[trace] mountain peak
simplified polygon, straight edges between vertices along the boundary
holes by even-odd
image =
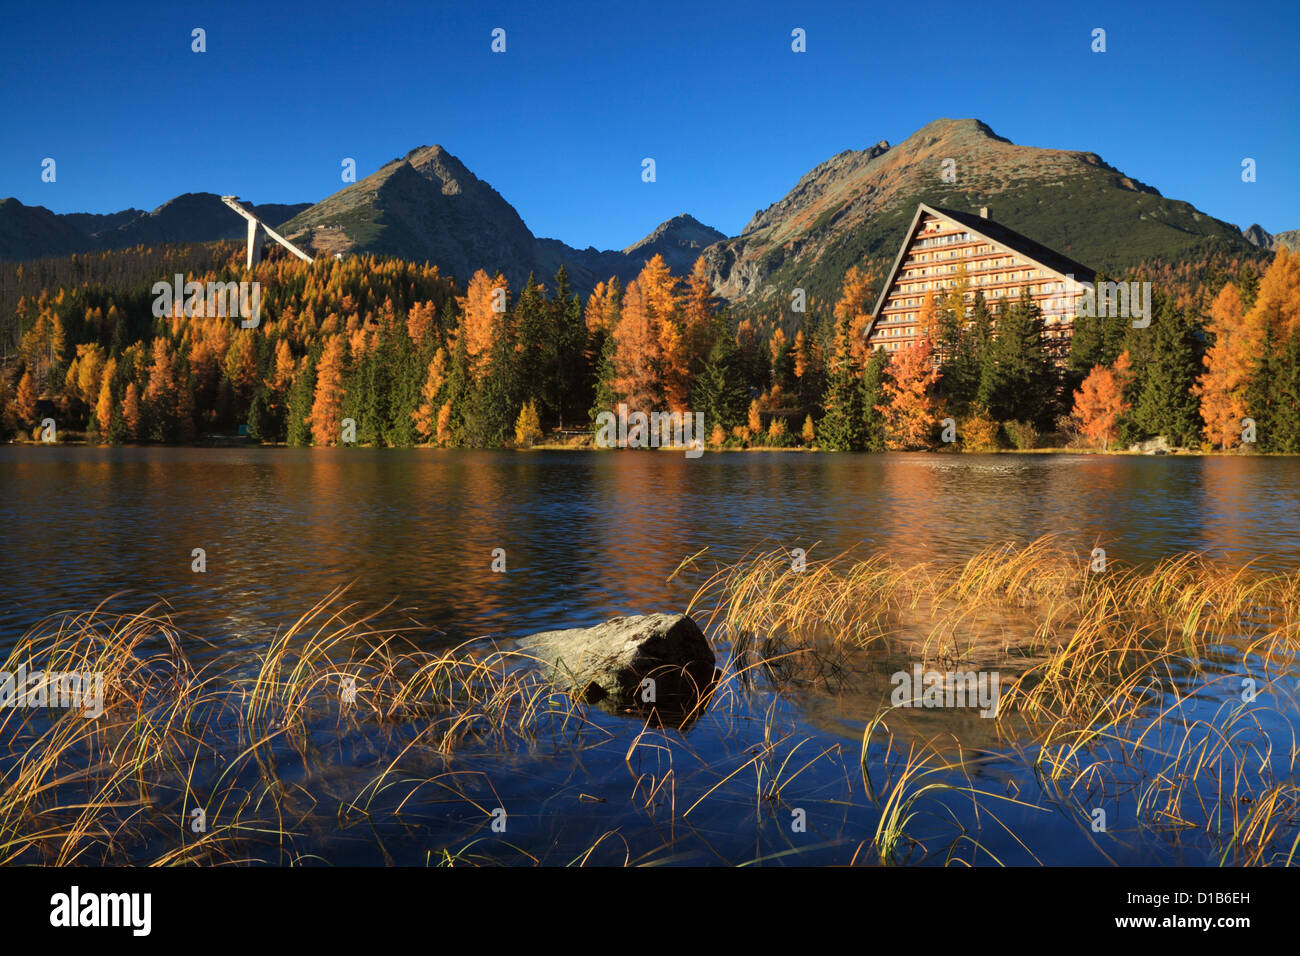
[[[1239,230],[1181,204],[1165,200],[1156,190],[1125,175],[1090,152],[1016,145],[976,118],[942,118],[928,122],[897,145],[839,152],[810,171],[783,198],[757,213],[737,237],[717,244],[707,254],[715,294],[736,303],[754,296],[756,303],[765,303],[796,285],[823,299],[834,299],[847,262],[861,263],[879,274],[887,268],[920,201],[944,208],[973,210],[990,203],[998,210],[999,220],[1041,244],[1108,271],[1136,266],[1135,251],[1176,256],[1213,245],[1233,249],[1250,248]]]
[[[1243,236],[1251,243],[1259,248],[1270,249],[1274,248],[1274,237],[1265,230],[1258,224],[1252,224],[1249,228],[1242,230]]]
[[[656,255],[662,255],[670,270],[677,274],[688,273],[705,248],[727,237],[719,231],[701,223],[688,213],[682,213],[662,223],[640,241],[622,250],[624,256],[630,257],[637,266]]]
[[[943,117],[932,121],[915,132],[908,138],[909,140],[933,136],[944,137],[951,136],[972,135],[997,141],[1003,143],[1011,144],[1011,140],[1000,136],[987,124],[977,118],[951,118]]]

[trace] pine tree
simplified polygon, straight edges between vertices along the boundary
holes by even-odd
[[[517,377],[516,353],[513,330],[508,319],[503,322],[485,368],[485,375],[470,399],[470,410],[466,417],[467,434],[471,444],[477,447],[499,447],[505,442],[516,419],[515,409],[522,404],[522,389]]]
[[[511,322],[518,339],[516,370],[524,392],[539,405],[539,415],[549,421],[557,421],[560,415],[559,376],[559,356],[556,330],[552,324],[554,313],[531,273],[512,310]]]
[[[750,393],[745,383],[738,350],[731,336],[723,335],[713,345],[704,368],[695,382],[691,398],[692,410],[704,414],[707,427],[718,425],[728,431],[744,420]]]
[[[890,398],[885,388],[886,375],[890,362],[889,355],[882,347],[873,351],[862,377],[862,402],[864,413],[864,451],[881,452],[886,450],[885,424]]]
[[[588,361],[588,335],[580,299],[573,291],[565,267],[561,265],[554,278],[554,294],[548,305],[551,312],[550,326],[555,339],[556,350],[551,390],[559,418],[559,425],[580,420],[585,414],[588,399],[594,386],[594,370]]]
[[[309,353],[304,359],[290,389],[287,410],[287,441],[290,446],[299,447],[310,445],[312,438],[311,424],[310,420],[315,389],[316,374],[315,370],[316,362],[315,356]]]
[[[999,421],[1028,421],[1045,430],[1054,423],[1057,385],[1055,369],[1043,339],[1042,311],[1025,290],[1018,301],[1001,312],[997,318],[994,337],[986,352],[977,399]]]
[[[835,343],[835,356],[830,372],[825,404],[825,413],[817,428],[823,448],[833,451],[861,451],[866,445],[867,422],[865,414],[863,382],[854,361],[855,350],[852,343],[853,314],[846,310],[841,310]]]
[[[1151,361],[1139,373],[1138,397],[1133,410],[1134,423],[1147,435],[1163,435],[1172,444],[1184,446],[1197,444],[1201,426],[1197,397],[1192,391],[1202,362],[1197,331],[1184,313],[1176,308],[1171,296],[1161,296],[1155,307],[1155,315],[1149,328],[1137,330],[1151,334]]]
[[[970,319],[957,336],[953,357],[942,369],[945,395],[956,409],[964,409],[977,399],[984,358],[992,338],[992,322],[986,301],[981,290],[976,289]]]

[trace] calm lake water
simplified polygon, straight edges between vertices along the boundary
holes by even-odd
[[[680,608],[690,589],[664,583],[683,558],[708,547],[708,556],[726,563],[755,548],[804,548],[825,557],[858,545],[906,561],[960,559],[989,546],[1056,533],[1085,553],[1099,543],[1113,560],[1145,564],[1179,551],[1206,550],[1281,570],[1300,563],[1300,459],[1060,456],[820,455],[785,453],[714,453],[691,461],[676,453],[452,452],[406,450],[0,447],[0,577],[7,593],[0,607],[0,640],[12,637],[52,610],[83,610],[121,589],[163,598],[228,640],[257,642],[267,629],[294,619],[337,585],[353,583],[352,597],[377,604],[396,603],[456,641],[480,635],[516,636],[547,628],[588,624],[616,614]],[[206,551],[206,574],[190,570],[195,547]],[[505,549],[507,574],[490,570],[496,548]]]
[[[50,612],[87,610],[112,593],[128,591],[114,606],[133,610],[165,598],[188,628],[218,644],[215,653],[196,646],[192,654],[250,654],[340,584],[367,608],[384,606],[438,630],[421,640],[433,648],[487,635],[502,639],[547,629],[591,624],[618,614],[682,609],[695,582],[668,579],[683,558],[707,548],[706,562],[730,562],[755,549],[804,548],[815,558],[854,549],[885,551],[900,561],[954,561],[1003,542],[1027,542],[1049,532],[1083,553],[1101,544],[1112,561],[1146,565],[1183,550],[1205,551],[1269,569],[1292,570],[1300,560],[1300,460],[1287,458],[1110,457],[1057,455],[861,455],[713,453],[691,461],[676,453],[498,452],[338,449],[2,447],[0,451],[0,644],[6,645]],[[1004,862],[1203,862],[1202,851],[1143,837],[1097,856],[1080,828],[1011,808],[1007,812],[1020,840],[1039,838],[1027,858],[1008,840]],[[538,842],[581,848],[618,821],[613,800],[588,808],[564,835],[542,808],[531,817]],[[796,699],[790,719],[821,741],[860,742],[863,723],[819,699],[803,710]],[[874,824],[869,813],[845,816],[793,862],[845,862]],[[620,775],[633,722],[606,718],[623,742],[583,766],[589,781]],[[720,760],[745,748],[702,721],[683,735],[693,748]],[[560,785],[537,764],[514,780],[543,803]],[[717,809],[699,824],[715,842],[737,826]],[[427,845],[380,860],[357,850],[350,862],[424,862]],[[754,859],[777,846],[751,834],[738,838]],[[195,547],[206,551],[206,573],[190,570]],[[493,549],[504,549],[507,573],[492,573]],[[686,851],[685,862],[710,862],[708,850]],[[1025,783],[1012,768],[989,773]]]

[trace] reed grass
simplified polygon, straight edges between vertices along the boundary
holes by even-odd
[[[676,863],[774,864],[837,851],[845,863],[999,865],[1010,855],[1036,862],[1042,852],[1016,833],[1016,821],[1044,813],[1066,814],[1103,861],[1117,853],[1171,855],[1188,840],[1223,865],[1292,865],[1300,851],[1300,789],[1297,785],[1297,652],[1300,648],[1300,577],[1183,554],[1144,569],[1113,563],[1102,573],[1051,537],[1024,546],[992,548],[953,565],[902,564],[885,555],[839,555],[796,570],[785,552],[759,552],[709,574],[692,555],[672,575],[702,578],[689,608],[721,649],[721,680],[685,719],[642,714],[640,726],[597,713],[556,685],[526,656],[481,640],[430,651],[428,630],[393,626],[336,590],[249,655],[191,655],[205,640],[181,628],[165,604],[127,613],[112,610],[118,596],[85,613],[52,615],[21,637],[0,667],[103,673],[106,711],[98,720],[50,710],[0,709],[0,864],[296,865],[327,861],[331,847],[362,847],[379,862],[408,858],[406,843],[419,840],[427,865],[658,865]],[[958,730],[935,731],[889,703],[886,676],[907,661],[942,669],[995,669],[1006,676],[998,709],[973,747]],[[820,695],[835,714],[861,713],[861,746],[809,726],[808,703]],[[516,797],[522,767],[546,767],[554,794]],[[1115,833],[1105,839],[1088,826],[1097,807],[1111,808]],[[991,774],[1018,768],[1032,789],[994,787]],[[735,849],[740,827],[763,835],[747,853]],[[525,831],[494,832],[494,814],[502,811]],[[808,836],[796,836],[788,820],[803,812]]]

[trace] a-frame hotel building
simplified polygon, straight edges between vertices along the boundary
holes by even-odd
[[[919,320],[927,291],[938,299],[956,282],[963,266],[968,284],[966,299],[968,315],[977,289],[982,290],[992,312],[1018,299],[1024,286],[1043,311],[1047,339],[1059,354],[1067,346],[1079,297],[1087,291],[1076,283],[1094,283],[1094,271],[992,220],[985,206],[978,216],[920,203],[888,276],[866,332],[868,346],[893,352],[913,344],[920,339]]]

